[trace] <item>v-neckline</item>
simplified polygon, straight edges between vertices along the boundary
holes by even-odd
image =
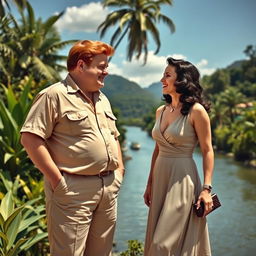
[[[166,107],[165,105],[161,113],[159,121],[159,129],[162,136],[164,137],[164,134],[170,126],[176,122],[180,117],[180,115],[179,115],[169,124],[167,126],[162,132],[161,127],[161,126],[163,114],[166,108]]]

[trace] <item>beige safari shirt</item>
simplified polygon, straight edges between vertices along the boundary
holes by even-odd
[[[94,93],[94,97],[95,109],[92,104],[72,79],[69,74],[66,79],[51,86],[41,91],[36,97],[30,110],[23,126],[20,132],[29,132],[37,135],[44,139],[52,158],[60,171],[64,171],[69,173],[85,175],[93,175],[105,170],[115,170],[118,166],[118,153],[117,138],[119,134],[115,124],[116,118],[113,114],[110,104],[105,95],[101,92]]]

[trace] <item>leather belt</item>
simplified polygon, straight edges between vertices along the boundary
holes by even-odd
[[[114,172],[111,170],[105,170],[107,171],[103,171],[97,174],[89,175],[75,174],[70,174],[73,175],[79,175],[87,177],[85,176],[90,177],[91,177],[95,176],[100,177],[108,176]],[[62,176],[64,172],[62,170],[61,172]]]

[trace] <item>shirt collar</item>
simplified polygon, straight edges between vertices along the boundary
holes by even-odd
[[[69,73],[64,80],[67,87],[67,92],[70,93],[75,93],[79,91],[83,94],[81,90],[75,82],[70,75]],[[95,102],[102,99],[103,95],[104,94],[100,91],[96,92],[95,91],[94,96]]]
[[[65,79],[64,81],[65,81],[67,88],[67,92],[70,93],[75,93],[79,91],[80,89],[74,81],[70,75],[71,74],[68,74]]]

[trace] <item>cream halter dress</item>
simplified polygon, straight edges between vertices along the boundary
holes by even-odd
[[[165,107],[163,107],[160,117],[156,121],[155,125],[152,131],[153,138],[157,143],[159,147],[159,153],[154,165],[152,191],[152,200],[149,211],[144,254],[146,256],[210,256],[211,252],[206,218],[200,218],[196,216],[193,210],[192,205],[201,192],[201,184],[196,165],[192,157],[193,152],[198,140],[194,129],[189,120],[189,114],[185,116],[181,114],[169,125],[162,134],[160,126]]]

